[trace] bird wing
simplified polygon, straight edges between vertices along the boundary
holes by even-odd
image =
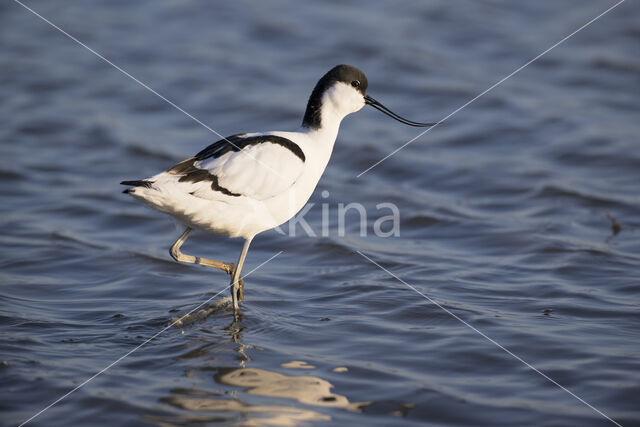
[[[217,198],[216,192],[231,196],[245,196],[258,200],[264,200],[282,193],[290,188],[304,171],[305,155],[299,146],[289,139],[275,135],[255,134],[234,135],[210,145],[193,157],[182,162],[169,169],[168,174],[179,176],[179,182],[191,183],[189,190],[195,196],[207,199]]]

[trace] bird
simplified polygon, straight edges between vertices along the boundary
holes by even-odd
[[[439,123],[423,123],[411,121],[398,115],[367,94],[368,80],[361,70],[353,66],[342,64],[334,67],[320,78],[309,97],[300,129],[293,131],[272,131],[235,134],[213,143],[196,154],[160,173],[145,179],[122,181],[128,188],[123,192],[153,208],[169,215],[187,227],[170,249],[170,255],[178,262],[193,263],[223,270],[231,276],[230,288],[234,314],[238,315],[239,301],[244,300],[244,283],[241,272],[250,244],[256,235],[285,223],[304,207],[315,189],[329,161],[341,122],[348,115],[356,112],[368,105],[409,126],[424,127],[434,126]],[[219,261],[185,254],[179,250],[194,229],[232,238],[244,238],[244,244],[236,263]]]

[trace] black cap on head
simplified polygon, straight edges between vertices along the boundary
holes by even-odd
[[[333,68],[322,77],[316,86],[317,89],[321,84],[326,83],[326,88],[337,82],[341,82],[352,85],[358,89],[358,91],[365,95],[368,84],[367,78],[361,70],[353,66],[341,64]]]
[[[336,66],[326,73],[318,82],[313,90],[308,102],[302,125],[311,128],[320,128],[321,124],[320,110],[322,97],[323,93],[337,82],[341,82],[352,86],[365,96],[368,83],[366,76],[362,71],[355,67],[348,65],[341,64]]]
[[[366,104],[382,112],[397,121],[410,126],[421,127],[429,127],[438,125],[440,122],[428,123],[416,122],[407,119],[394,112],[376,100],[366,94],[368,83],[366,76],[362,71],[355,67],[347,65],[338,65],[325,74],[317,83],[309,99],[303,121],[302,126],[318,130],[321,126],[321,109],[322,97],[326,90],[338,82],[350,85],[363,95],[365,105]]]

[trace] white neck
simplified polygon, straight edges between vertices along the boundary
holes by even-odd
[[[360,94],[349,86],[342,83],[337,83],[323,94],[319,107],[320,117],[320,126],[315,128],[314,127],[304,128],[301,130],[314,139],[334,142],[337,136],[342,119],[348,115],[360,109],[364,106],[364,100]]]
[[[321,111],[321,126],[318,128],[312,128],[304,127],[299,130],[308,135],[312,139],[318,142],[329,143],[333,145],[337,137],[341,121],[343,117],[337,115],[329,108],[323,108]]]

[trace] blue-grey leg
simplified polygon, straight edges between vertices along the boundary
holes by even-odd
[[[237,314],[239,307],[238,301],[244,300],[244,285],[243,281],[241,277],[241,272],[252,238],[249,238],[245,240],[239,259],[232,274],[231,285],[231,290],[234,313]]]
[[[220,269],[232,275],[235,270],[235,265],[232,263],[223,262],[184,254],[180,251],[180,248],[192,232],[194,230],[188,227],[185,231],[170,248],[170,254],[176,261],[197,264],[219,269]]]

